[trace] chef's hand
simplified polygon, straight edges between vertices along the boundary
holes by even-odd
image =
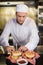
[[[16,51],[15,50],[14,46],[5,46],[5,53],[6,51],[9,55],[12,51]]]
[[[18,50],[24,52],[28,50],[27,47],[23,46],[20,46]]]

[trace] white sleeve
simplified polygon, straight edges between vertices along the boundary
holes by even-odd
[[[10,28],[10,23],[8,21],[7,23],[3,31],[3,32],[0,37],[0,44],[4,47],[5,46],[9,46],[8,39],[9,41],[9,35],[11,31]]]
[[[30,50],[33,50],[37,47],[39,40],[38,30],[34,21],[33,21],[30,26],[31,32],[30,38],[29,41],[25,46],[26,47]]]

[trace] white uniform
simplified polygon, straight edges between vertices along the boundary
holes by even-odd
[[[16,20],[17,19],[13,19],[8,22],[7,23],[1,36],[0,39],[2,46],[9,46],[8,39],[9,41],[9,34],[11,33],[13,40],[13,42],[14,46],[17,42],[18,45],[23,45],[29,49],[30,50],[34,50],[36,48],[39,41],[38,30],[34,21],[35,20],[31,20],[33,19],[27,17],[22,25],[18,24]]]

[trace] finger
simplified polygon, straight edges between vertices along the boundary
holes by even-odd
[[[21,51],[23,49],[19,48],[18,51]]]

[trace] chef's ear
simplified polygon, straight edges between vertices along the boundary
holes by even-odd
[[[14,13],[17,14],[17,13],[18,12]]]

